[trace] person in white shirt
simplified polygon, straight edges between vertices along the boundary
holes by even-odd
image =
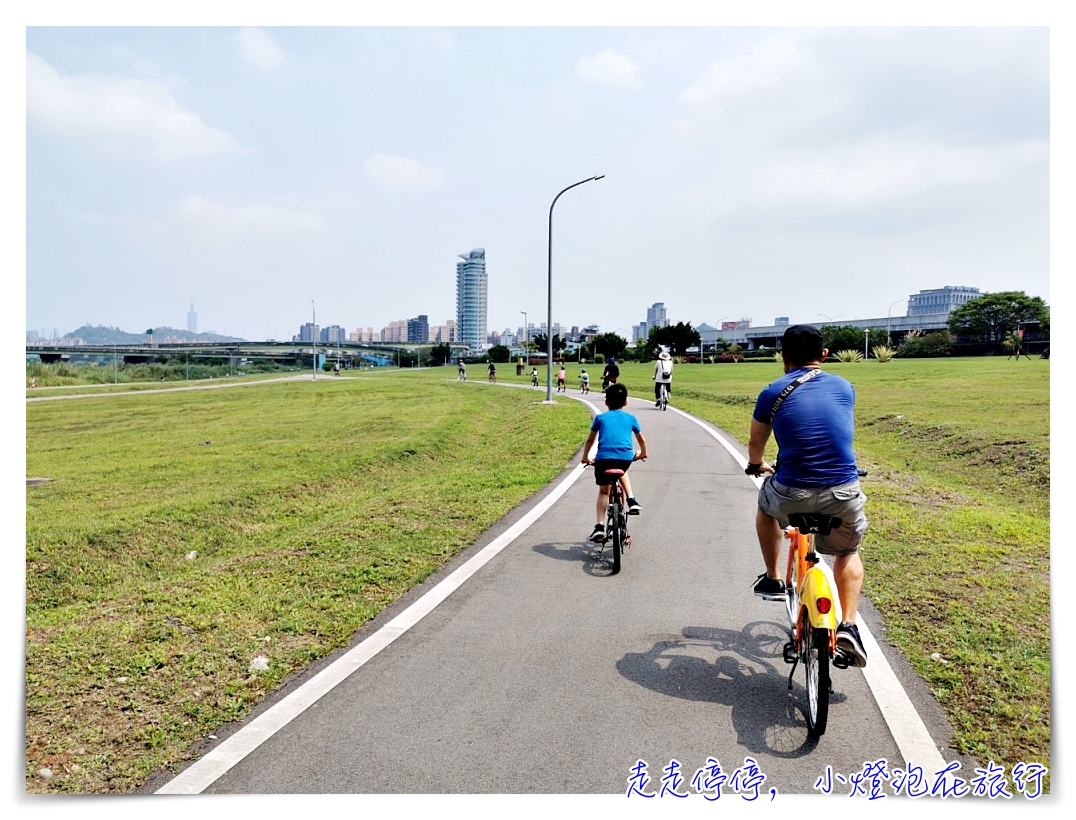
[[[669,353],[663,351],[659,353],[658,358],[655,364],[655,372],[653,378],[655,382],[655,407],[660,406],[660,391],[662,383],[666,385],[670,396],[671,396],[671,387],[673,366],[674,366]]]

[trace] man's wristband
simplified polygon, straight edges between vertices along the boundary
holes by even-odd
[[[749,463],[745,469],[745,474],[751,476],[758,476],[761,472],[762,462],[758,463]]]

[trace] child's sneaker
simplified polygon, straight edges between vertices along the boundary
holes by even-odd
[[[590,540],[596,543],[604,543],[605,539],[604,525],[600,523],[595,525],[594,529],[589,537]]]
[[[631,515],[639,515],[641,512],[641,506],[638,501],[634,498],[630,498],[627,500],[628,514]]]

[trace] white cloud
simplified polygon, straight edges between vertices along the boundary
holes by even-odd
[[[618,87],[630,87],[636,84],[637,80],[638,68],[634,61],[613,49],[607,49],[593,56],[583,56],[578,59],[576,67],[576,75],[585,82]]]
[[[186,159],[237,151],[239,145],[228,132],[205,124],[198,115],[182,107],[161,83],[144,80],[102,75],[63,75],[37,55],[27,52],[27,118],[29,122],[78,141],[87,138],[106,148],[126,150],[131,144],[139,145],[156,158],[167,160]]]
[[[679,99],[683,104],[696,105],[715,100],[724,100],[780,87],[786,79],[804,70],[811,62],[811,58],[792,40],[767,37],[748,54],[738,58],[727,58],[716,61],[690,86],[679,93]]]
[[[283,52],[269,33],[262,29],[247,27],[239,30],[234,36],[241,56],[247,61],[261,69],[268,71],[275,69],[283,63],[284,57]]]
[[[840,145],[815,155],[793,151],[748,172],[743,182],[741,196],[744,201],[759,206],[779,206],[801,203],[824,204],[840,207],[867,206],[943,186],[995,182],[1027,171],[1037,165],[1044,174],[1047,170],[1048,146],[1045,142],[1032,141],[993,146],[974,146],[956,147],[932,141],[883,136],[869,139],[855,145]]]
[[[206,232],[227,235],[258,235],[272,238],[297,239],[308,239],[321,235],[326,227],[327,220],[316,207],[283,197],[272,200],[256,200],[240,203],[226,203],[213,200],[199,195],[191,194],[186,197],[180,206],[180,215],[185,222]]]
[[[365,161],[362,167],[363,173],[383,189],[389,191],[436,189],[442,185],[442,174],[439,169],[422,165],[419,161],[406,157],[381,154],[375,154]]]

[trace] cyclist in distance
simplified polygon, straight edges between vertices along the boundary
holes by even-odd
[[[621,373],[614,357],[610,357],[602,375],[602,389],[604,393],[609,385],[616,383]]]
[[[582,393],[589,393],[589,375],[586,370],[582,368],[580,376],[580,389]]]
[[[671,388],[673,365],[669,353],[661,351],[658,356],[655,366],[655,372],[652,378],[655,382],[655,407],[660,406],[660,392],[662,383],[667,386],[668,393],[671,397]]]
[[[566,392],[566,369],[562,366],[557,374],[557,392]]]
[[[534,367],[531,374],[531,380],[532,386],[539,387],[539,373],[538,368]]]
[[[766,570],[755,582],[754,593],[768,600],[784,600],[785,594],[778,567],[784,530],[790,513],[822,513],[842,518],[843,524],[826,535],[815,536],[816,552],[833,557],[833,569],[843,616],[836,633],[837,647],[857,666],[866,666],[866,654],[855,622],[864,573],[858,547],[868,527],[853,447],[855,390],[843,377],[820,370],[827,353],[820,330],[809,325],[794,325],[783,333],[781,351],[785,375],[770,383],[759,394],[751,421],[746,474],[757,476],[766,474],[758,495],[756,530]],[[763,455],[772,432],[780,450],[776,467],[765,462]]]
[[[627,403],[627,387],[613,383],[606,392],[605,401],[608,411],[594,417],[589,434],[583,446],[582,464],[593,464],[595,477],[599,490],[596,506],[597,522],[588,539],[598,543],[604,543],[606,536],[604,525],[610,490],[614,477],[606,474],[608,469],[620,469],[624,471],[620,479],[627,501],[628,515],[639,515],[642,507],[633,496],[627,471],[636,457],[632,440],[633,433],[640,447],[638,458],[643,460],[647,459],[647,445],[635,416],[623,410]],[[590,459],[590,453],[596,439],[599,444],[594,458]]]
[[[465,363],[461,357],[458,361],[458,380],[465,381],[466,379],[466,370]]]
[[[488,367],[488,379],[491,383],[496,381],[496,369],[494,363],[490,360]]]

